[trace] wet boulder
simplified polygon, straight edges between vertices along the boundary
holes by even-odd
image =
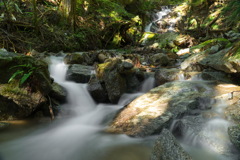
[[[228,74],[223,72],[210,69],[205,69],[201,74],[201,78],[204,80],[208,80],[220,82],[227,83],[232,83],[231,76]]]
[[[169,64],[169,59],[167,55],[163,53],[160,53],[156,54],[150,57],[149,62],[150,60],[150,64],[157,66],[160,65],[161,66],[165,66]]]
[[[210,55],[206,57],[200,61],[199,62],[201,65],[213,68],[216,70],[222,71],[228,73],[235,73],[240,72],[240,60],[237,55],[237,53],[240,47],[239,46],[240,43],[236,43],[233,47],[225,49],[222,50],[212,55]]]
[[[91,51],[93,52],[85,52],[83,53],[84,61],[87,65],[92,65],[98,60],[98,56],[99,52],[95,51]]]
[[[184,60],[181,64],[180,66],[182,70],[189,71],[196,71],[198,72],[203,70],[204,69],[202,65],[199,62],[207,57],[209,55],[205,52],[199,52],[194,54],[193,54],[189,57]]]
[[[82,64],[84,62],[84,58],[82,53],[68,53],[64,58],[65,65],[66,64]]]
[[[117,103],[122,94],[126,91],[126,81],[123,75],[119,73],[119,67],[121,66],[122,62],[120,59],[114,58],[115,59],[110,59],[106,62],[102,64],[99,64],[97,70],[97,78],[102,81],[103,81],[106,88],[107,92],[110,102],[115,103]]]
[[[172,120],[177,117],[181,117],[183,115],[188,113],[192,109],[194,105],[200,105],[199,101],[199,97],[207,97],[212,95],[212,91],[206,88],[207,82],[201,83],[197,82],[183,81],[177,81],[173,82],[166,83],[151,90],[145,94],[135,99],[118,113],[113,121],[108,128],[107,131],[113,133],[121,133],[126,134],[132,136],[138,136],[142,137],[158,133],[165,127],[169,126]],[[195,107],[198,108],[198,106]]]
[[[228,130],[229,137],[232,143],[240,150],[240,126],[231,126],[233,127],[229,127]]]
[[[87,83],[90,79],[92,75],[92,71],[94,70],[94,67],[90,66],[88,66],[77,64],[72,64],[74,65],[70,65],[67,71],[66,78],[67,80],[76,82],[77,83]]]
[[[0,119],[3,120],[21,119],[29,116],[36,110],[42,107],[47,106],[48,101],[46,97],[49,93],[51,89],[51,85],[52,81],[50,77],[48,69],[48,65],[44,62],[40,60],[37,60],[31,57],[27,56],[9,56],[5,57],[0,57],[0,73],[1,77],[0,84]],[[17,73],[20,73],[15,77],[12,76]],[[8,82],[11,77],[12,77],[11,82]]]
[[[47,100],[42,93],[38,90],[33,92],[34,91],[29,91],[28,87],[23,87],[19,88],[18,83],[13,83],[11,84],[0,84],[0,111],[0,120],[11,120],[25,118],[29,116],[37,109],[47,104]]]
[[[155,81],[157,85],[161,85],[167,82],[171,82],[172,81],[181,79],[179,77],[181,73],[181,70],[179,69],[174,68],[170,69],[165,69],[161,68],[163,69],[158,69],[155,73]]]
[[[57,101],[61,104],[66,102],[67,98],[67,93],[66,89],[61,86],[57,83],[54,82],[52,85],[52,88],[49,94],[51,98],[56,100]]]
[[[184,150],[172,134],[169,130],[165,129],[163,129],[161,133],[158,137],[155,143],[150,160],[192,160],[191,156],[185,151]]]
[[[95,77],[91,79],[88,83],[87,89],[92,97],[96,102],[101,103],[108,102],[109,100],[108,101],[108,96],[106,88],[104,84]]]

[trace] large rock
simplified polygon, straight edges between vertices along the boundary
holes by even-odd
[[[126,91],[126,81],[122,74],[119,73],[119,69],[122,63],[123,62],[119,59],[115,58],[114,59],[110,59],[106,62],[102,64],[98,65],[97,72],[97,77],[98,79],[103,81],[106,88],[107,92],[110,102],[115,103],[117,103],[122,94]]]
[[[236,43],[230,48],[228,48],[221,50],[218,52],[214,54],[209,54],[209,50],[208,50],[194,54],[186,59],[181,65],[181,69],[186,70],[197,71],[201,71],[205,68],[209,68],[209,67],[219,71],[222,71],[228,73],[235,73],[240,72],[240,60],[238,56],[239,48],[240,48],[239,45],[240,43]]]
[[[198,52],[200,53],[196,53],[192,55],[186,59],[182,62],[180,67],[181,67],[182,70],[191,71],[202,71],[204,69],[202,65],[199,64],[200,61],[206,58],[208,54],[205,52]]]
[[[165,66],[169,64],[169,60],[168,56],[163,53],[159,53],[157,54],[156,54],[151,57],[150,56],[149,62],[150,60],[150,64],[157,66],[160,65],[161,66]]]
[[[18,84],[0,84],[0,120],[8,120],[19,119],[24,118],[30,115],[38,108],[42,105],[46,104],[48,100],[44,97],[40,91],[36,91],[32,93],[29,92],[27,87],[18,88]]]
[[[240,151],[240,126],[233,126],[228,128],[228,133],[231,141]]]
[[[174,137],[169,130],[165,129],[164,128],[156,141],[152,152],[151,159],[152,160],[192,160],[191,156],[186,152],[184,150]]]
[[[57,83],[54,82],[52,85],[52,89],[49,94],[51,98],[55,99],[56,100],[60,103],[65,103],[67,98],[67,93],[66,89],[61,86]]]
[[[220,82],[226,83],[230,83],[228,84],[232,83],[231,77],[230,75],[223,72],[209,69],[205,69],[201,74],[201,78],[204,80],[208,80]]]
[[[171,69],[158,69],[155,73],[155,80],[157,85],[159,85],[163,84],[167,82],[170,82],[175,80],[179,80],[179,77],[181,73],[181,70],[179,69],[173,68]]]
[[[93,78],[89,81],[87,89],[92,97],[96,102],[101,103],[108,102],[109,100],[108,101],[108,96],[107,91],[104,84],[95,77],[96,78]]]
[[[184,115],[192,109],[199,108],[201,109],[201,99],[211,96],[211,90],[204,84],[197,82],[184,81],[182,82],[173,82],[167,83],[151,90],[147,93],[139,97],[134,100],[128,105],[118,113],[113,122],[112,122],[107,130],[113,133],[122,133],[133,136],[147,136],[156,133],[160,132],[164,127],[168,126],[174,118]],[[206,108],[211,107],[206,104]]]
[[[26,56],[19,56],[8,54],[11,56],[0,56],[0,73],[1,77],[0,82],[0,120],[6,120],[19,119],[27,117],[40,107],[47,106],[48,100],[45,98],[49,93],[51,89],[51,81],[48,69],[48,65],[42,61],[37,61],[34,58]],[[17,72],[23,73],[17,76],[8,84],[8,80]],[[24,80],[24,84],[20,82]],[[29,77],[25,76],[29,74]]]
[[[67,80],[72,81],[79,83],[87,83],[90,79],[92,75],[92,71],[94,70],[94,67],[90,66],[86,66],[78,64],[72,64],[74,65],[70,65],[67,72],[66,77]]]
[[[83,53],[68,53],[64,58],[64,62],[67,64],[82,64],[84,62],[84,58],[82,54]]]

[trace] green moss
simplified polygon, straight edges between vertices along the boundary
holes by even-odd
[[[23,98],[24,96],[25,98],[29,97],[29,95],[26,88],[20,88],[18,84],[18,81],[13,81],[12,83],[8,84],[0,84],[0,95],[4,95],[5,97],[9,97],[11,99],[15,99],[19,100]]]
[[[193,47],[190,49],[205,49],[210,48],[210,47],[219,43],[224,43],[226,47],[228,45],[230,44],[228,43],[232,43],[227,39],[223,38],[214,38],[216,39],[211,39],[199,44],[199,45]]]

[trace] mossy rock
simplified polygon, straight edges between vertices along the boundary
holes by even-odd
[[[45,95],[47,95],[49,92],[51,88],[51,80],[50,75],[48,69],[48,64],[43,61],[34,59],[34,58],[27,56],[17,56],[13,57],[7,57],[1,58],[0,56],[0,77],[1,75],[0,83],[4,84],[8,83],[8,82],[10,78],[17,70],[21,70],[21,67],[16,67],[19,65],[25,65],[29,64],[31,66],[36,68],[32,75],[32,80],[26,81],[32,88],[32,90],[38,90]]]
[[[46,97],[49,93],[51,89],[51,83],[52,81],[50,77],[48,69],[48,65],[44,62],[40,60],[37,60],[32,57],[27,56],[23,56],[13,55],[15,56],[2,57],[0,55],[0,77],[1,75],[0,84],[0,120],[5,120],[20,119],[25,118],[31,115],[35,110],[44,105],[46,105],[47,101]],[[28,76],[22,84],[21,81],[23,78],[24,74],[28,74],[28,70],[24,70],[29,67],[33,67],[34,69],[29,77]],[[11,82],[7,82],[18,70],[23,71],[23,74],[15,77]]]
[[[39,91],[32,93],[28,92],[28,87],[24,87],[20,88],[17,81],[13,82],[15,83],[7,84],[0,84],[0,102],[1,100],[0,107],[0,120],[9,120],[20,119],[25,118],[31,115],[37,108],[43,104],[47,103],[47,99],[43,96],[41,92]]]
[[[82,54],[80,53],[68,53],[64,58],[65,65],[66,64],[82,64],[84,62],[84,58]]]
[[[122,63],[122,61],[121,60],[117,58],[107,60],[105,63],[98,65],[97,72],[97,78],[102,81],[103,81],[107,91],[109,100],[113,103],[117,103],[122,94],[126,91],[126,81],[124,77],[119,73],[119,68]]]

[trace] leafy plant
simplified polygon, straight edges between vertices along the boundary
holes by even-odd
[[[20,86],[24,84],[33,74],[38,68],[33,66],[32,64],[22,64],[24,65],[19,65],[11,67],[10,69],[14,69],[17,68],[19,69],[15,72],[13,74],[8,81],[8,83],[9,83],[15,79],[18,79],[19,80],[19,84]]]
[[[226,15],[226,20],[228,21],[225,21],[231,25],[232,24],[234,24],[240,21],[240,1],[238,0],[233,0],[229,2],[227,6],[223,9],[223,15]],[[227,14],[229,13],[230,15]]]

